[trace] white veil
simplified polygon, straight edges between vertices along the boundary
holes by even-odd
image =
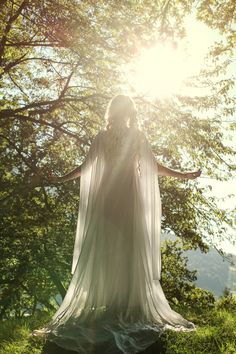
[[[152,261],[152,275],[154,280],[160,279],[161,273],[161,246],[160,242],[161,226],[161,203],[158,180],[157,164],[149,143],[146,138],[144,133],[138,130],[134,130],[135,135],[136,145],[138,149],[137,153],[138,159],[137,169],[135,170],[137,181],[139,188],[138,192],[141,198],[143,206],[143,210],[145,217],[150,248],[152,250],[147,253]],[[100,131],[94,139],[91,146],[85,161],[82,166],[80,184],[80,197],[79,212],[75,240],[74,247],[72,268],[71,273],[74,274],[81,251],[87,230],[93,216],[93,209],[97,201],[100,184],[104,168],[103,141],[103,135],[104,131]]]
[[[81,171],[80,186],[80,198],[79,209],[76,232],[74,247],[73,258],[72,265],[71,274],[74,274],[77,263],[81,252],[83,241],[87,231],[87,228],[90,222],[92,216],[92,212],[97,196],[104,166],[104,162],[103,157],[101,151],[101,141],[102,131],[100,131],[93,140],[88,153],[86,159],[82,165]]]
[[[157,163],[153,154],[151,147],[144,134],[145,133],[140,133],[141,137],[139,145],[139,155],[140,177],[140,192],[142,196],[143,200],[143,204],[147,227],[149,240],[151,246],[152,268],[153,280],[160,280],[161,274],[161,202],[159,186],[158,179],[158,172]]]

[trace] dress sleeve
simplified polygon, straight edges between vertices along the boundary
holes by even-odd
[[[103,171],[104,166],[102,150],[102,131],[100,131],[93,140],[84,162],[81,169],[80,188],[80,192],[79,209],[76,232],[74,246],[72,265],[71,273],[74,274],[76,268],[83,244],[84,238],[86,234],[87,229],[91,221],[92,215],[92,209],[94,205],[96,200]]]
[[[156,162],[156,159],[154,153],[153,153],[151,145],[148,140],[144,132],[140,131],[139,135],[140,147],[141,148],[145,148],[148,152],[152,158],[153,162]]]
[[[101,139],[102,133],[102,131],[99,131],[97,135],[93,139],[87,154],[83,163],[83,167],[93,162],[97,155],[99,150],[99,143]]]
[[[143,132],[140,132],[138,140],[138,153],[139,175],[138,180],[140,191],[141,198],[146,222],[147,230],[147,236],[148,236],[151,249],[150,253],[152,268],[152,275],[154,280],[160,279],[161,275],[161,241],[160,243],[161,235],[161,201],[159,188],[158,179],[157,165],[155,157],[152,151],[151,146]]]

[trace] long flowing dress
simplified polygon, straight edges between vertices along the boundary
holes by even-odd
[[[142,130],[125,127],[115,129],[101,130],[93,140],[81,172],[79,213],[74,248],[72,271],[73,276],[64,299],[48,325],[44,329],[47,339],[64,348],[82,353],[88,353],[91,346],[103,345],[103,354],[119,353],[134,354],[144,350],[157,340],[157,336],[165,329],[188,331],[197,329],[193,323],[185,319],[171,308],[160,285],[161,269],[161,246],[160,242],[161,226],[161,202],[157,174],[157,165],[149,143]]]

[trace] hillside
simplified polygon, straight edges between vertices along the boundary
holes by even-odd
[[[195,250],[184,251],[183,255],[188,257],[188,268],[191,270],[197,270],[197,278],[196,282],[195,282],[197,286],[210,291],[217,297],[221,296],[225,287],[233,288],[233,282],[230,278],[230,273],[232,273],[232,268],[229,262],[223,259],[221,255],[213,248],[210,248],[210,251],[206,254],[201,252],[199,249]],[[163,237],[163,241],[166,239],[174,240],[178,239],[174,236],[165,234]],[[236,256],[230,255],[234,261],[236,266]]]

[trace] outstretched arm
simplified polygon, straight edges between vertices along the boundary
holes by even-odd
[[[54,183],[60,182],[64,182],[75,179],[81,176],[81,168],[83,164],[81,164],[81,165],[77,167],[73,170],[67,174],[64,175],[59,177],[57,176],[51,176],[47,179],[50,181]]]
[[[45,185],[50,185],[56,183],[60,183],[75,179],[81,176],[81,169],[85,161],[81,164],[81,165],[77,167],[69,173],[62,176],[56,176],[49,174],[46,175],[41,172],[36,174],[31,177],[30,182],[31,186],[34,187]]]
[[[201,170],[199,169],[198,171],[194,172],[190,172],[184,173],[172,170],[162,165],[157,162],[157,165],[158,175],[163,176],[170,176],[179,178],[184,179],[194,179],[200,176],[201,174]]]

